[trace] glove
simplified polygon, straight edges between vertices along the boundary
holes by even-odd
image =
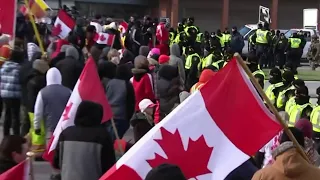
[[[41,135],[41,130],[40,129],[36,129],[35,132],[36,135]]]

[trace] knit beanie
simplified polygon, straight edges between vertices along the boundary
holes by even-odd
[[[170,58],[169,56],[165,55],[160,55],[158,62],[159,60],[159,64],[164,64],[169,62]]]
[[[32,68],[39,71],[40,73],[45,74],[49,69],[50,68],[47,62],[43,60],[38,59],[34,61],[32,65]]]

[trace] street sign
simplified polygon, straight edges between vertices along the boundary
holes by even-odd
[[[270,9],[266,7],[263,6],[259,6],[259,23],[271,23]]]

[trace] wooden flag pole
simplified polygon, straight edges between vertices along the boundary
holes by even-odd
[[[111,118],[111,121],[114,133],[115,133],[116,138],[118,141],[117,142],[121,155],[124,155],[124,150],[121,145],[120,140],[121,140],[119,136],[118,131],[117,129],[113,118]]]
[[[306,155],[304,151],[292,133],[289,129],[287,125],[283,119],[282,119],[277,110],[266,95],[264,91],[256,79],[253,75],[248,67],[245,63],[240,55],[241,54],[236,53],[234,56],[242,67],[246,73],[249,77],[254,86],[265,101],[269,108],[275,116],[276,118],[282,126],[284,130],[284,131],[288,136],[295,146],[300,154],[310,163],[310,161],[308,157]]]
[[[32,14],[31,13],[29,5],[29,0],[23,0],[25,1],[25,5],[26,5],[29,18],[35,33],[36,38],[38,42],[40,49],[43,55],[45,54],[45,52],[43,44],[41,40],[39,32],[35,23],[35,21]]]
[[[29,167],[29,173],[28,171],[30,179],[31,180],[35,180],[34,175],[33,162],[35,154],[36,153],[30,152],[27,153],[27,157],[29,160],[29,165],[30,169]]]

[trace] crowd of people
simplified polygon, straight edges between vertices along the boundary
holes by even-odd
[[[41,31],[42,26],[38,26],[41,32],[45,32],[51,35],[41,33],[43,42],[37,41],[28,29],[28,20],[23,21],[21,16],[18,16],[16,37],[14,46],[9,46],[9,40],[4,34],[0,38],[0,56],[1,60],[0,79],[0,112],[4,112],[3,134],[4,138],[0,146],[0,173],[4,172],[23,160],[29,147],[40,161],[48,140],[52,135],[88,58],[93,57],[109,103],[112,109],[117,135],[110,121],[101,125],[103,110],[101,105],[90,101],[84,101],[79,105],[75,118],[75,125],[64,130],[60,136],[58,145],[64,148],[57,147],[53,166],[57,170],[50,179],[98,179],[115,163],[122,151],[127,151],[155,125],[165,118],[168,114],[191,94],[202,88],[212,77],[232,59],[234,53],[242,54],[244,39],[234,26],[232,32],[219,30],[215,33],[203,32],[195,25],[195,19],[191,17],[183,20],[176,29],[170,28],[169,23],[164,19],[157,22],[146,15],[141,22],[135,15],[131,17],[126,32],[122,34],[118,29],[118,23],[111,18],[103,19],[98,14],[93,21],[102,25],[105,33],[113,34],[115,38],[112,46],[97,43],[95,39],[97,32],[96,26],[87,24],[82,19],[78,19],[75,27],[69,34],[67,38],[61,39],[46,31]],[[294,34],[286,46],[282,46],[281,41],[285,41],[283,34],[276,31],[274,37],[279,37],[273,45],[279,67],[272,63],[269,81],[271,85],[266,88],[266,94],[286,120],[290,129],[308,156],[310,163],[303,159],[285,133],[280,133],[260,150],[255,156],[232,172],[226,179],[255,179],[313,179],[320,176],[320,160],[319,153],[320,124],[319,120],[320,88],[317,89],[318,105],[311,104],[308,89],[303,81],[297,77],[297,60],[301,52],[295,48],[303,48],[303,42]],[[268,29],[268,24],[264,24],[250,39],[252,51],[243,57],[252,73],[264,89],[265,75],[261,69],[265,66],[264,57],[274,35]],[[186,179],[179,167],[169,164],[164,164],[151,170],[147,176],[146,180],[155,180]],[[126,142],[123,138],[130,126],[133,128],[134,142]],[[284,65],[284,47],[289,48],[290,60]],[[46,53],[42,53],[38,43],[42,43],[46,48]],[[71,173],[75,167],[79,173]],[[121,149],[117,144],[122,144]]]

